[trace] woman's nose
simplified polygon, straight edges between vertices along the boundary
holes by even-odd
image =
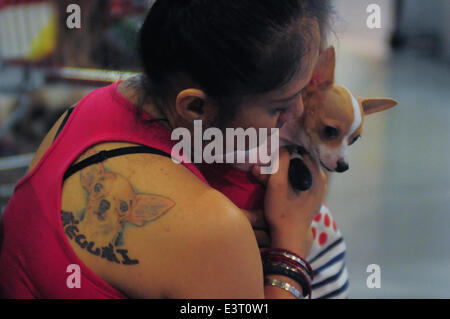
[[[303,114],[304,110],[304,105],[302,96],[300,95],[298,106],[296,107],[296,111],[295,118],[297,118],[301,116]]]
[[[282,122],[285,122],[298,119],[303,113],[304,111],[304,106],[302,97],[300,97],[298,103],[295,103],[295,105],[291,106],[285,114],[283,114]]]

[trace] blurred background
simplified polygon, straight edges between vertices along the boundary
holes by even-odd
[[[450,216],[450,104],[450,0],[334,0],[336,15],[333,25],[334,33],[330,40],[336,47],[338,56],[336,81],[347,87],[357,96],[395,98],[400,104],[394,109],[367,117],[362,139],[351,148],[349,172],[332,176],[327,202],[347,242],[347,263],[350,279],[350,298],[450,298]],[[153,2],[149,0],[0,0],[0,214],[4,209],[17,181],[23,176],[35,150],[51,126],[64,111],[91,90],[139,71],[135,47],[136,33],[146,12]],[[71,3],[81,7],[81,28],[70,29],[65,25],[70,14],[66,10]],[[381,270],[381,288],[367,288],[367,266],[378,264]],[[367,6],[377,4],[381,10],[381,28],[369,29]]]

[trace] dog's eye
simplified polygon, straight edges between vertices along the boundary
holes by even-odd
[[[94,191],[98,193],[99,192],[103,189],[103,185],[99,183],[97,183],[96,185],[95,183],[94,190]]]
[[[127,212],[129,207],[127,203],[125,201],[121,201],[120,204],[120,210],[123,212]]]
[[[349,145],[353,145],[356,141],[360,139],[362,137],[359,135],[357,136],[353,139]]]
[[[331,140],[337,138],[339,136],[339,132],[337,128],[329,126],[326,126],[324,130],[324,134],[326,138]]]

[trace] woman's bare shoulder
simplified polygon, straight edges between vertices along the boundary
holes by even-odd
[[[149,224],[146,230],[129,226],[126,236],[127,250],[140,261],[133,270],[124,268],[115,274],[116,285],[129,295],[142,298],[153,297],[156,290],[160,297],[173,298],[232,298],[237,296],[243,298],[258,298],[258,286],[262,277],[258,246],[251,226],[244,214],[214,189],[204,190],[195,198],[181,199],[177,196],[171,198],[175,204],[168,212],[155,223]],[[246,287],[237,288],[232,285],[238,281]],[[205,286],[205,282],[210,284]]]

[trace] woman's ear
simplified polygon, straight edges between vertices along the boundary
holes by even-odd
[[[205,122],[209,121],[209,119],[214,118],[215,112],[215,108],[209,103],[207,103],[207,97],[205,93],[201,90],[197,89],[187,89],[180,92],[177,97],[176,102],[176,110],[179,116],[180,116],[186,121],[191,123],[195,120],[201,120]]]
[[[332,45],[320,54],[319,59],[314,70],[312,78],[307,90],[312,91],[322,89],[326,89],[332,86],[334,82],[336,59],[335,49]]]

